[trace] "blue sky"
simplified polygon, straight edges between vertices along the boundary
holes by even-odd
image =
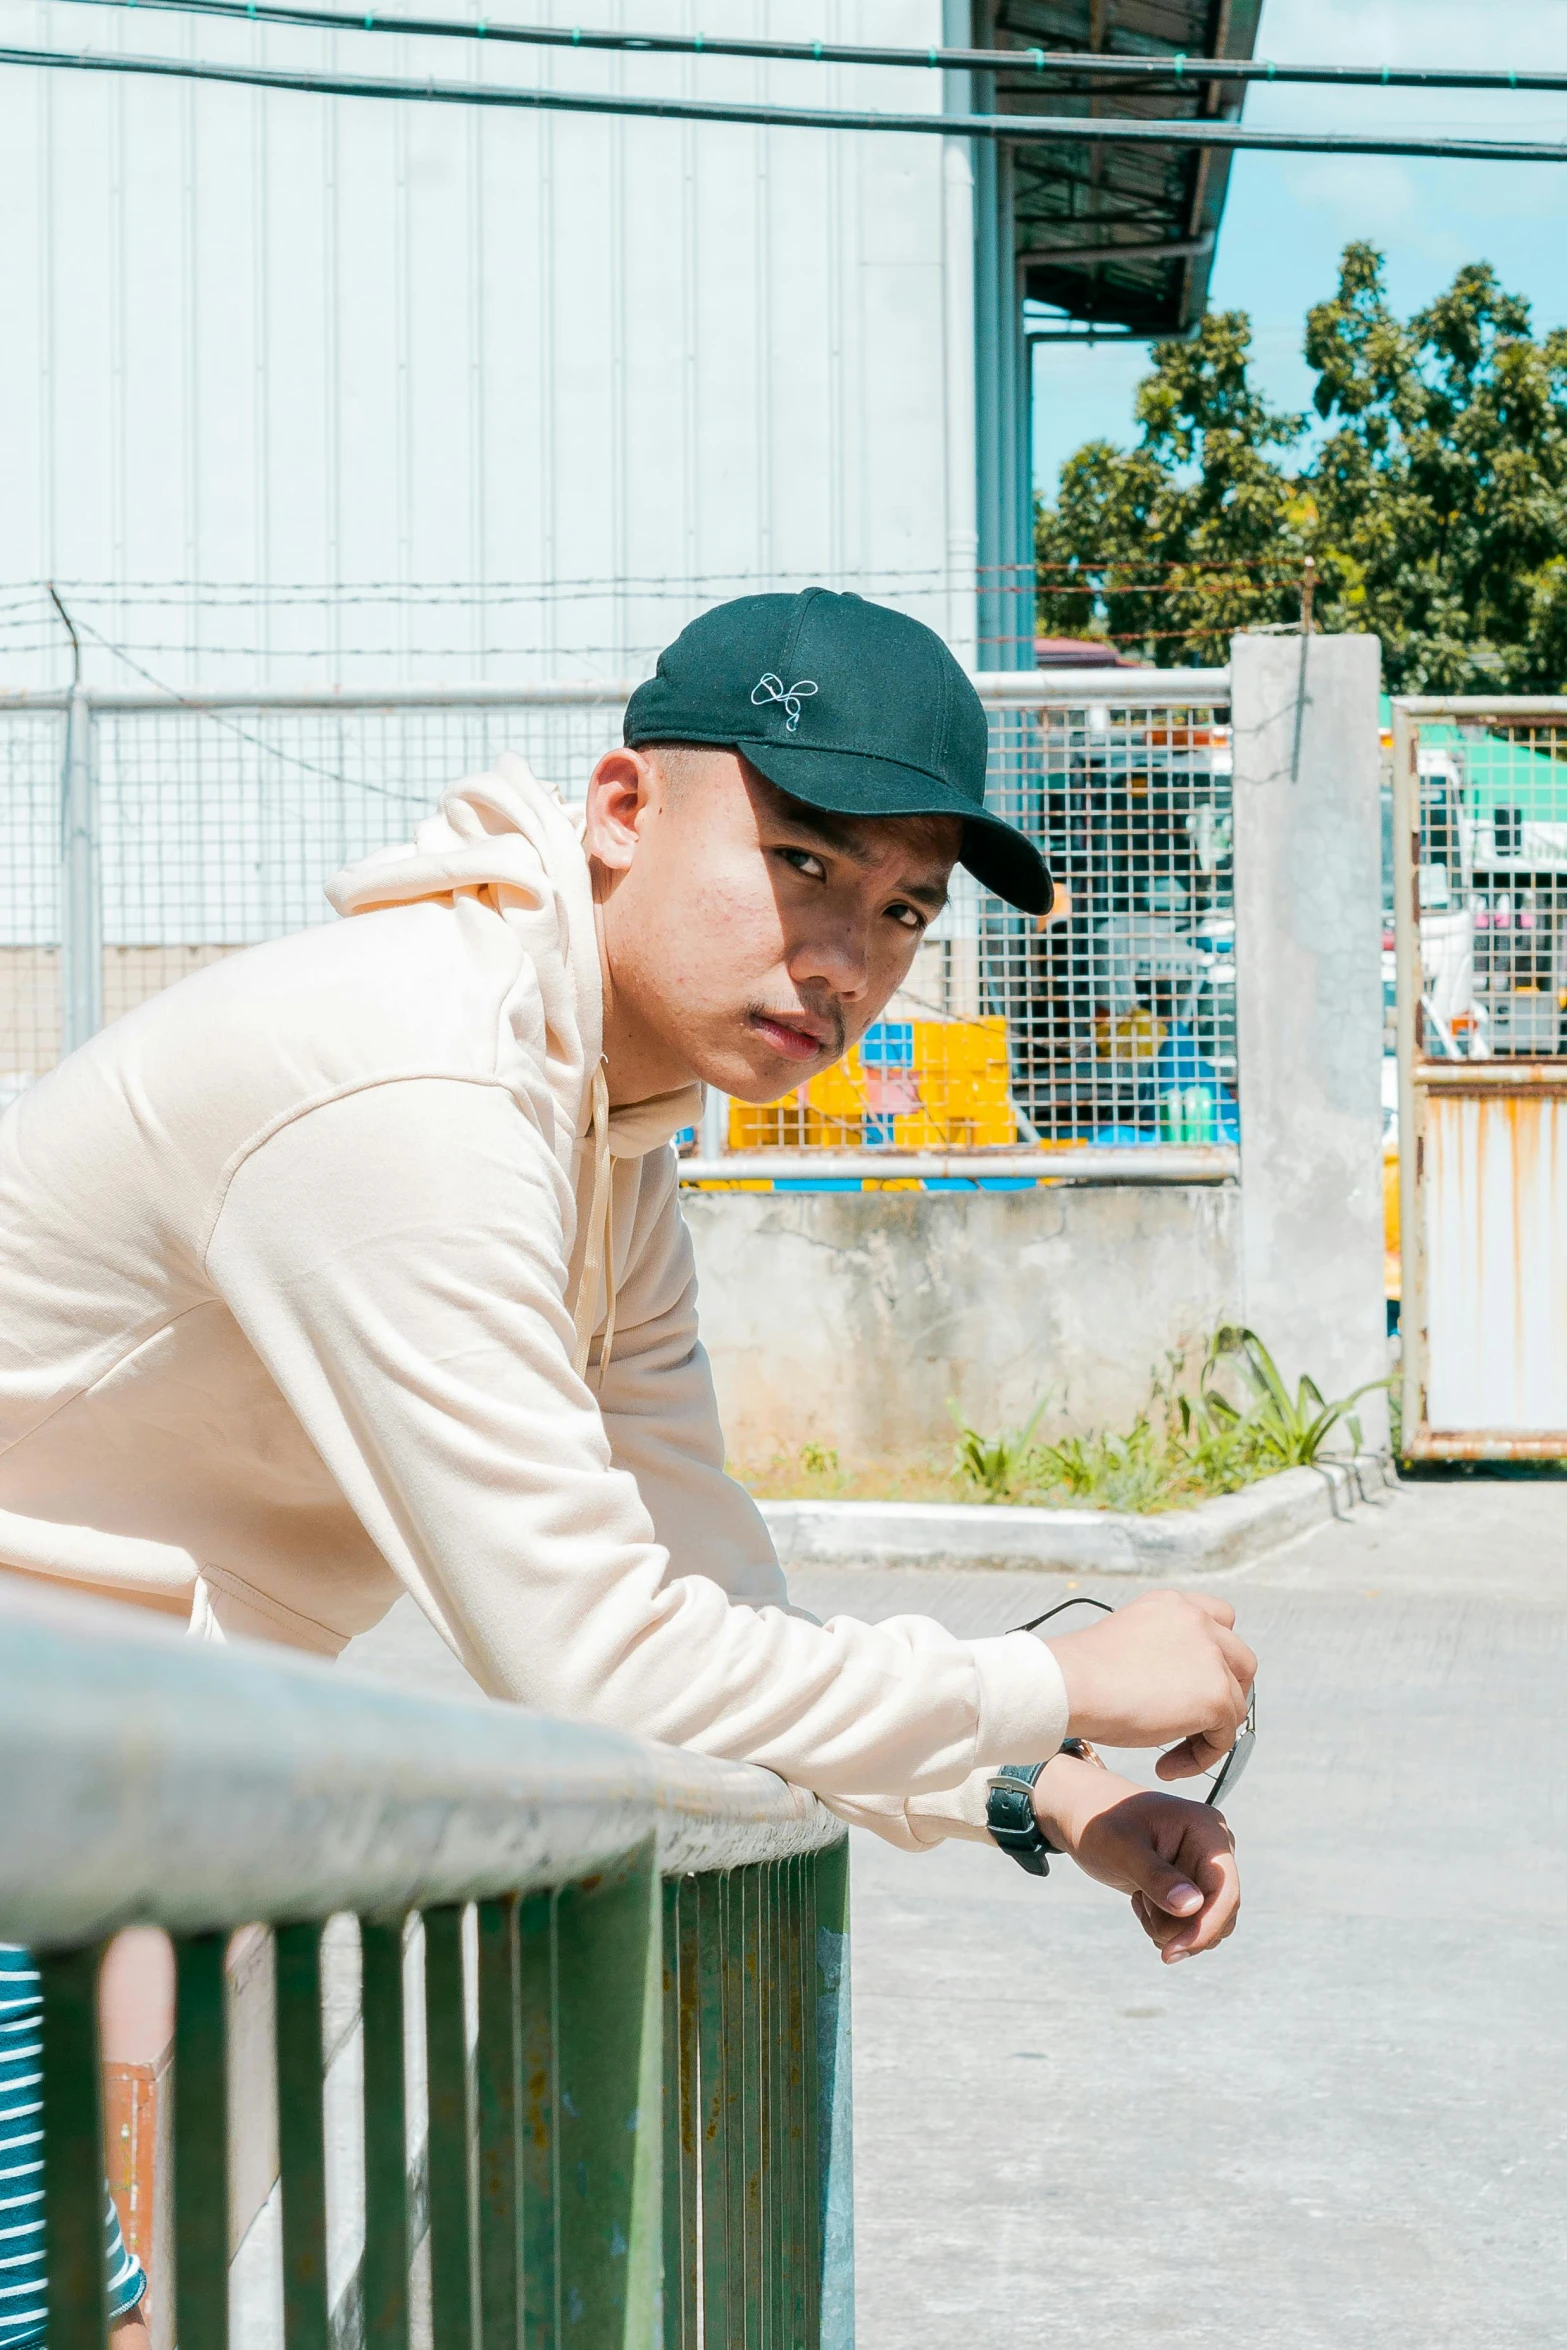
[[[1366,236],[1385,250],[1391,299],[1405,313],[1430,299],[1466,260],[1490,260],[1505,286],[1532,301],[1536,329],[1567,322],[1567,164],[1516,165],[1242,153],[1235,158],[1210,300],[1214,308],[1244,308],[1252,316],[1257,379],[1277,405],[1305,408],[1313,380],[1300,354],[1306,309],[1333,291],[1339,252],[1351,238]],[[1506,8],[1480,0],[1265,0],[1256,55],[1282,61],[1550,69],[1567,68],[1567,0],[1527,0]],[[1244,119],[1260,127],[1430,130],[1459,135],[1567,138],[1567,97],[1252,86]],[[1035,357],[1035,461],[1038,486],[1050,495],[1062,457],[1099,435],[1127,445],[1135,438],[1131,397],[1149,358],[1141,345],[1123,349],[1042,347]]]

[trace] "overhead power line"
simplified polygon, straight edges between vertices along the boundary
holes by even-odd
[[[1023,144],[1147,145],[1286,152],[1377,154],[1444,159],[1559,163],[1567,161],[1567,143],[1365,133],[1269,131],[1225,121],[1018,115],[956,115],[794,107],[467,83],[330,73],[118,53],[52,51],[0,46],[0,65],[193,80],[322,95],[597,115],[849,131],[968,137]]]
[[[1041,79],[1176,86],[1214,81],[1442,89],[1567,91],[1567,73],[1287,64],[1251,59],[1177,55],[1147,57],[1021,48],[991,50],[842,44],[514,24],[288,6],[268,0],[87,0],[87,4],[120,8],[150,8],[323,29],[371,31],[430,37],[482,38],[497,42],[591,50],[940,70],[1030,73]]]

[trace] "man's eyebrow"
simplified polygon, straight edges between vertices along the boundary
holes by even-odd
[[[780,792],[779,820],[788,829],[835,851],[862,868],[875,862],[877,852],[865,843],[854,819],[839,819],[831,811],[819,810]],[[903,881],[895,885],[898,893],[929,909],[933,916],[942,912],[949,899],[945,882]]]
[[[840,853],[856,864],[863,866],[874,862],[875,851],[866,845],[853,819],[840,819],[828,811],[817,809],[779,792],[778,819],[784,826]]]

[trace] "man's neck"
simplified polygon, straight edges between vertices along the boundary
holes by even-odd
[[[616,987],[601,922],[598,937],[603,1001],[603,1051],[611,1107],[623,1107],[679,1090],[695,1082],[695,1072],[647,1023]]]

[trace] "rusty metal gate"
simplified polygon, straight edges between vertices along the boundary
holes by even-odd
[[[1567,696],[1395,700],[1393,761],[1402,1262],[1403,1450],[1416,1459],[1567,1457]]]

